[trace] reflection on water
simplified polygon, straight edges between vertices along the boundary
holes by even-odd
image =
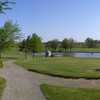
[[[53,55],[53,57],[58,57],[69,56],[83,58],[100,58],[100,52],[92,52],[88,53],[90,52],[86,53],[82,52],[81,53],[79,52],[67,53],[69,52],[66,53],[62,52],[64,53],[58,52],[54,53],[52,53]],[[39,56],[45,56],[45,53],[37,53],[34,55]]]
[[[83,58],[100,58],[100,53],[99,52],[97,53],[94,52],[90,53],[85,53],[75,52],[73,53],[65,53],[67,54],[63,53],[55,53],[53,54],[57,57],[58,56],[70,56]]]
[[[100,58],[100,53],[74,53],[73,57],[74,56],[75,57],[88,58]]]

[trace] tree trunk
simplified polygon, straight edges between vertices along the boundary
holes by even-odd
[[[25,50],[24,54],[25,52],[25,59],[29,58],[27,56],[27,52]]]
[[[72,49],[73,48],[70,48],[70,54]]]

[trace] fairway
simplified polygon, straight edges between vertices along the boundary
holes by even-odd
[[[100,100],[100,90],[91,89],[87,89],[77,88],[79,89],[73,88],[67,88],[55,86],[47,85],[41,85],[41,90],[42,90],[44,94],[47,99],[48,100]]]
[[[100,69],[100,59],[91,59],[93,58],[89,59],[83,58],[65,57],[56,57],[52,58],[38,57],[33,57],[35,58],[30,58],[26,60],[27,59],[20,59],[16,61],[16,63],[22,66],[27,69],[33,71],[31,70],[46,74],[55,75],[68,78],[91,78],[93,79],[100,78],[100,71],[97,71],[97,69]]]

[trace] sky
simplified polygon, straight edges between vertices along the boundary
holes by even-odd
[[[100,0],[16,0],[16,4],[11,6],[13,9],[6,12],[6,14],[4,14],[0,15],[0,26],[2,26],[6,20],[12,20],[14,24],[15,23],[18,23],[21,29],[23,38],[24,37],[28,37],[27,36],[33,33],[37,33],[42,39],[44,41],[52,40],[53,39],[57,39],[61,40],[65,38],[74,38],[74,40],[79,41],[84,41],[87,37],[91,37],[91,38],[100,40]]]

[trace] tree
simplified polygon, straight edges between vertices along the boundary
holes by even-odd
[[[7,0],[0,0],[0,13],[5,13],[5,10],[11,9],[10,4],[14,4],[15,2]]]
[[[18,25],[16,24],[14,24],[10,21],[6,21],[8,22],[5,22],[4,26],[0,28],[0,58],[1,56],[1,52],[2,54],[3,50],[9,47],[11,43],[13,43],[17,38],[18,40],[19,35],[18,34],[20,30],[19,29]]]
[[[28,46],[29,48],[28,43],[28,41],[24,39],[23,41],[19,43],[19,49],[20,51],[25,53],[25,58],[27,58],[27,55],[29,51]]]
[[[34,33],[30,39],[29,45],[29,49],[32,53],[41,52],[44,48],[44,46],[42,42],[40,37],[35,33]]]
[[[42,52],[44,50],[44,46],[42,42],[40,37],[35,33],[31,36],[28,36],[26,40],[25,38],[20,44],[19,42],[19,50],[25,53],[25,57],[27,58],[27,54],[31,53],[35,54],[33,53]]]
[[[68,48],[69,48],[68,39],[66,38],[62,41],[61,46],[61,47],[65,49],[65,53]]]
[[[85,41],[85,43],[88,48],[92,48],[96,47],[96,42],[91,38],[87,38]]]
[[[72,49],[74,45],[74,41],[71,37],[68,41],[68,45],[71,53],[71,49]]]
[[[50,48],[54,51],[56,51],[59,45],[59,43],[58,39],[53,39],[55,40],[52,40],[47,43],[49,48]]]
[[[18,44],[19,48],[19,52],[20,51],[24,52],[25,50],[25,44],[26,40],[25,39]]]

